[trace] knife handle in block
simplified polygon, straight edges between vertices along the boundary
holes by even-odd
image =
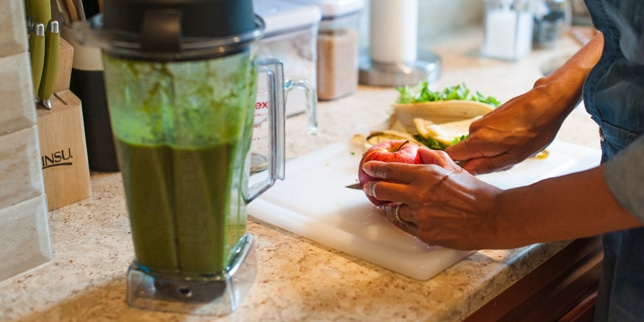
[[[57,72],[60,53],[60,31],[58,21],[52,20],[49,23],[45,32],[45,54],[42,79],[40,85],[38,96],[43,104],[47,109],[51,109],[51,103],[49,100],[53,94],[53,90],[57,76]]]
[[[29,33],[29,48],[32,72],[32,77],[34,92],[34,97],[38,96],[39,89],[43,71],[44,60],[45,50],[45,28],[43,23],[39,23],[34,26],[33,32]]]
[[[74,3],[73,0],[65,0],[65,6],[71,22],[75,22],[79,20],[78,12]]]
[[[34,24],[41,23],[46,24],[52,19],[52,15],[51,6],[50,0],[25,0],[30,3],[25,5],[29,10],[31,12],[27,12],[28,17],[30,15],[33,20]]]

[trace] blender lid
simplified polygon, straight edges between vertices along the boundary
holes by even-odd
[[[293,30],[308,28],[319,23],[321,19],[321,9],[314,5],[304,5],[288,1],[270,0],[253,0],[254,9],[255,13],[263,19],[266,25],[265,33],[265,37],[269,37],[273,35],[282,33]]]
[[[156,31],[161,32],[165,29],[173,28],[172,24],[173,16],[180,15],[181,33],[188,37],[218,37],[235,35],[252,30],[255,26],[251,0],[192,0],[188,1],[182,0],[111,0],[104,3],[104,29],[141,33],[147,32],[146,28],[152,28]]]
[[[304,4],[312,4],[316,5],[321,9],[322,19],[333,19],[338,17],[352,14],[356,13],[360,11],[364,8],[365,4],[364,0],[287,0],[287,1],[299,3]]]
[[[111,0],[105,2],[103,14],[97,15],[89,21],[86,33],[90,33],[102,48],[117,54],[143,58],[181,59],[194,54],[196,50],[204,54],[204,49],[215,46],[223,54],[239,50],[261,36],[264,26],[263,22],[254,15],[252,0]],[[74,26],[75,30],[82,29]]]

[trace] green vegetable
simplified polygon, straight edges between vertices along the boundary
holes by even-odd
[[[401,104],[408,104],[424,102],[430,102],[446,100],[468,100],[485,103],[495,107],[499,106],[500,102],[495,98],[490,96],[486,96],[477,91],[475,94],[470,94],[470,91],[464,83],[453,86],[448,86],[442,91],[433,91],[429,89],[427,80],[414,87],[406,86],[397,88],[400,95],[396,103]]]
[[[422,136],[419,134],[414,134],[413,136],[417,141],[431,149],[436,150],[444,150],[449,146],[453,145],[468,138],[468,135],[463,135],[453,140],[450,145],[442,144],[444,143],[439,142],[432,138],[426,138]]]
[[[451,145],[453,145],[459,143],[459,142],[464,140],[468,138],[468,135],[466,134],[464,135],[463,135],[459,137],[454,139],[451,143]]]
[[[424,137],[419,134],[414,134],[413,136],[417,141],[431,149],[436,150],[443,150],[448,147],[444,144],[437,141],[432,138],[426,138]]]
[[[473,102],[474,101],[485,103],[495,107],[498,107],[501,103],[495,98],[491,96],[485,96],[479,92],[477,91],[475,95],[474,95],[470,98]]]

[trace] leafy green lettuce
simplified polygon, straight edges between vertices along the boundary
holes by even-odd
[[[448,100],[469,100],[488,104],[494,107],[498,107],[500,103],[497,99],[491,96],[486,96],[477,91],[473,95],[464,83],[447,87],[441,91],[433,91],[429,89],[427,80],[414,87],[408,86],[400,87],[396,88],[400,95],[396,103],[401,104],[409,104],[425,102],[430,102]]]
[[[413,137],[419,142],[431,149],[436,150],[444,150],[449,146],[453,145],[468,138],[467,134],[454,139],[451,143],[450,145],[447,145],[436,140],[430,137],[426,138],[419,134],[414,134]]]

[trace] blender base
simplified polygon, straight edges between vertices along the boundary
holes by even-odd
[[[130,265],[127,274],[127,302],[129,306],[146,310],[201,315],[225,315],[234,312],[240,305],[252,286],[257,270],[253,237],[247,232],[242,239],[236,253],[229,266],[223,271],[213,276],[203,277],[174,277],[154,275],[135,261]]]
[[[360,57],[359,70],[359,84],[377,86],[407,86],[415,85],[423,81],[434,82],[439,78],[441,67],[441,60],[439,56],[432,52],[418,49],[417,60],[413,62],[385,63],[377,62],[371,59],[369,55],[365,54]]]

